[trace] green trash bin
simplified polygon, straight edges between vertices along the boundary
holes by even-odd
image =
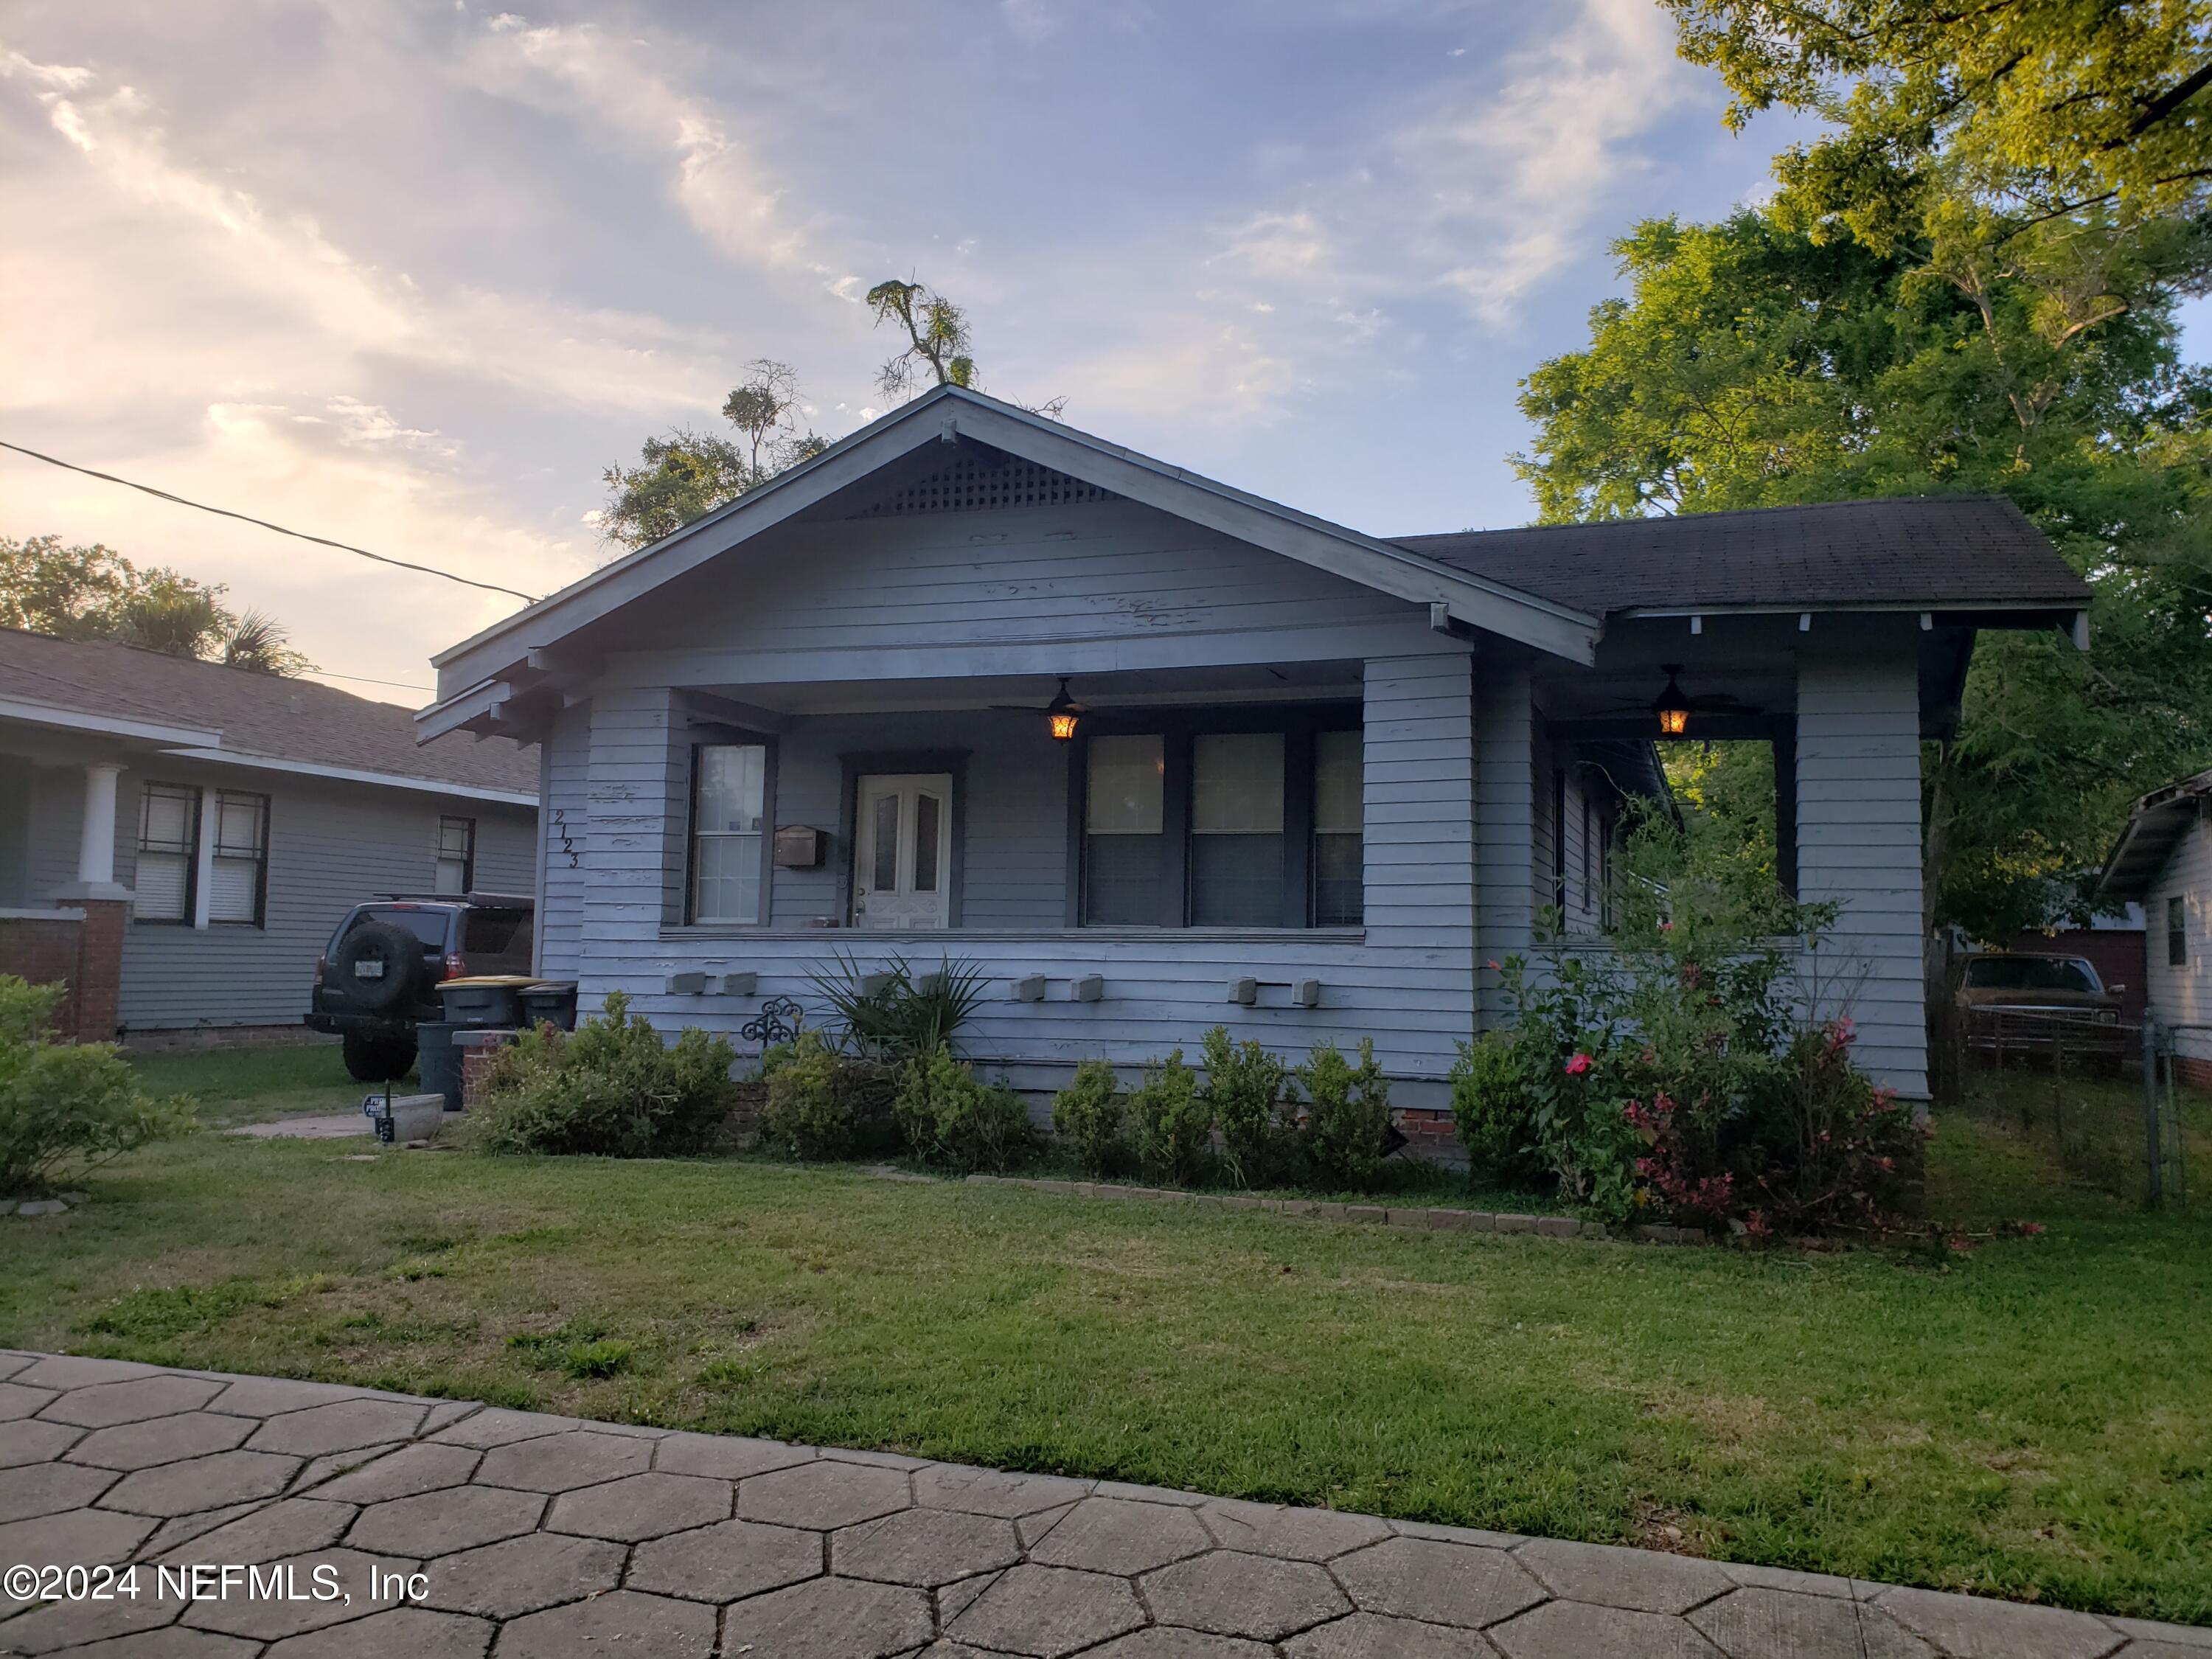
[[[441,1094],[448,1111],[459,1111],[462,1106],[462,1081],[459,1052],[453,1042],[457,1025],[451,1022],[419,1022],[416,1027],[420,1080],[422,1092]]]

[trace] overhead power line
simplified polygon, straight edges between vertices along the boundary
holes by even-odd
[[[186,499],[165,490],[83,466],[2,440],[0,447],[64,469],[131,489],[167,501],[251,524],[275,532],[347,552],[380,563],[424,574],[475,588],[504,594],[535,604],[536,597],[501,585],[478,580],[433,567],[410,562],[295,530],[246,514]]]

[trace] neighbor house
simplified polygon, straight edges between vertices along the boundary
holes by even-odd
[[[970,392],[940,387],[743,497],[443,653],[422,734],[503,733],[541,746],[541,969],[580,980],[586,1006],[617,988],[657,1023],[738,1031],[780,996],[822,1012],[816,971],[965,959],[989,975],[988,999],[963,1036],[970,1054],[1030,1091],[1053,1087],[1085,1055],[1133,1066],[1221,1024],[1286,1054],[1372,1036],[1401,1106],[1440,1109],[1456,1043],[1501,1019],[1498,959],[1529,948],[1546,906],[1601,949],[1608,850],[1621,794],[1651,787],[1654,740],[1751,737],[1774,746],[1784,874],[1805,898],[1841,901],[1844,920],[1819,964],[1830,993],[1852,1000],[1865,1064],[1908,1096],[1924,1095],[1919,742],[1949,729],[1978,629],[2080,629],[2086,587],[2013,507],[1988,498],[1891,501],[1613,524],[1385,539],[1320,520]]]
[[[108,642],[76,642],[0,629],[0,972],[70,983],[64,1028],[82,1037],[300,1026],[319,954],[349,904],[380,891],[528,890],[533,875],[537,757],[506,738],[416,744],[409,710],[306,681],[258,674]]]
[[[2148,1016],[2172,1034],[2178,1076],[2195,1087],[2212,1090],[2212,770],[2151,792],[2137,801],[2104,867],[2096,897],[2107,906],[2139,902],[2143,915]]]

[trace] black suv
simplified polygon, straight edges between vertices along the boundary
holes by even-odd
[[[470,892],[459,895],[391,895],[353,907],[340,921],[316,967],[307,1025],[343,1036],[345,1066],[355,1079],[376,1083],[404,1076],[416,1063],[417,1021],[442,1018],[440,981],[469,975],[528,974],[532,969],[534,902],[528,896]]]

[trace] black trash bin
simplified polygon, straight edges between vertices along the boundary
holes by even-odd
[[[574,1030],[578,1012],[578,988],[575,982],[547,981],[522,988],[516,994],[522,1024],[532,1029],[546,1022],[562,1030]]]
[[[458,1111],[462,1108],[462,1079],[459,1053],[453,1042],[457,1025],[451,1022],[418,1022],[416,1030],[421,1087],[423,1092],[441,1094],[448,1110]]]
[[[447,980],[438,986],[447,1022],[467,1028],[514,1028],[522,1023],[517,994],[540,982],[526,975],[485,975]]]

